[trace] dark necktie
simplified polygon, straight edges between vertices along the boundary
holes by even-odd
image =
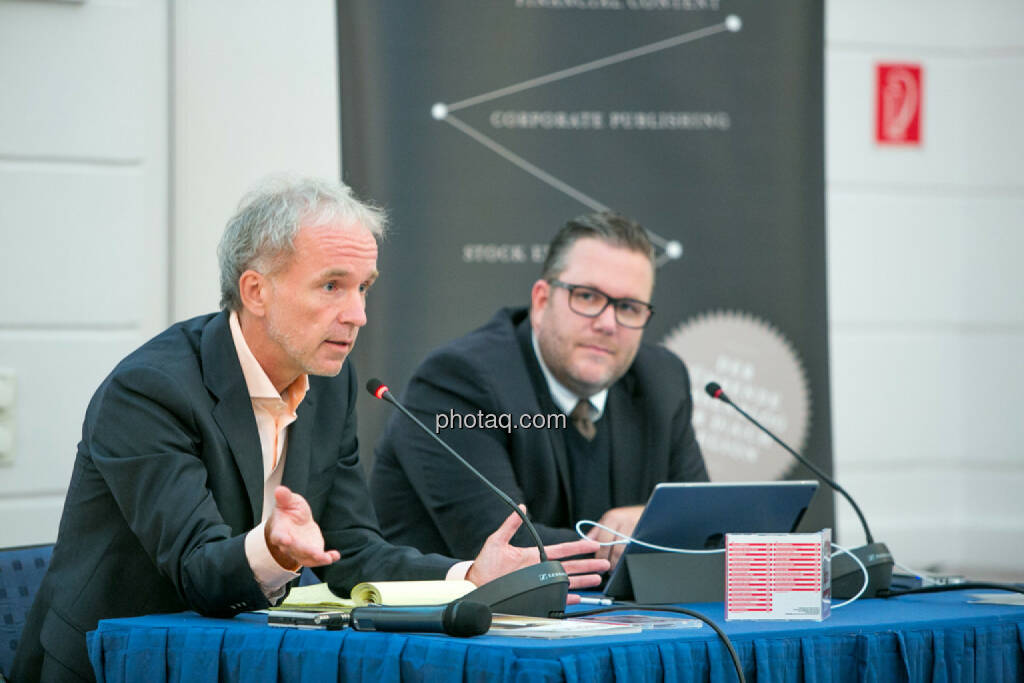
[[[581,435],[588,441],[592,441],[596,434],[596,426],[591,416],[592,408],[589,400],[581,399],[573,410],[569,416],[574,426]]]

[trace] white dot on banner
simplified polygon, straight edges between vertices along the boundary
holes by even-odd
[[[742,27],[742,21],[740,17],[736,15],[728,15],[725,20],[725,25],[727,29],[732,32],[738,32]]]
[[[665,246],[665,254],[671,259],[680,259],[683,253],[683,245],[678,241],[673,240],[668,242]]]
[[[431,111],[432,117],[436,120],[443,120],[448,115],[448,110],[445,104],[441,103],[437,103],[432,106]]]

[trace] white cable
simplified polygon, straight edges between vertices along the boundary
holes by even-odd
[[[592,520],[581,520],[576,523],[575,528],[578,535],[584,539],[588,538],[585,533],[581,530],[581,525],[588,525],[599,528],[616,536],[621,540],[597,543],[602,546],[622,545],[632,543],[652,549],[667,552],[685,554],[706,554],[725,553],[725,548],[717,549],[701,550],[674,548],[657,545],[636,539]]]
[[[581,528],[582,525],[588,525],[599,528],[612,534],[620,539],[615,541],[599,542],[598,546],[608,546],[635,543],[644,547],[665,552],[688,554],[706,554],[723,553],[726,549],[699,550],[674,548],[662,546],[641,541],[592,520],[579,520],[574,527],[580,537],[586,539],[588,538]],[[860,569],[864,578],[862,586],[855,596],[837,605],[832,606],[832,609],[837,609],[853,602],[860,598],[868,587],[869,579],[868,571],[862,561],[849,550],[832,542],[831,547],[850,556]]]
[[[580,537],[586,539],[588,538],[581,528],[582,525],[588,525],[599,528],[616,536],[621,540],[603,542],[597,542],[600,547],[635,543],[644,547],[665,552],[688,554],[707,554],[724,553],[726,549],[697,550],[666,547],[641,541],[592,520],[579,520],[574,527]],[[862,586],[855,596],[837,605],[832,606],[832,609],[837,609],[853,602],[860,598],[868,587],[869,577],[866,567],[861,560],[849,550],[832,542],[831,547],[850,556],[860,569],[864,578]]]
[[[868,587],[869,579],[868,571],[862,561],[849,550],[832,542],[832,547],[850,556],[860,568],[864,577],[864,581],[861,588],[855,596],[837,605],[832,606],[832,609],[837,609],[858,600]]]
[[[898,562],[894,561],[893,563],[895,567],[915,576],[917,578],[922,579],[933,576],[933,574],[928,572],[923,572],[906,566]]]

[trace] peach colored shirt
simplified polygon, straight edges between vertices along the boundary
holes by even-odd
[[[237,313],[232,311],[229,318],[229,326],[252,403],[260,438],[264,471],[264,502],[261,523],[247,534],[245,541],[246,556],[257,580],[266,596],[273,602],[282,597],[284,585],[300,574],[279,566],[270,553],[265,540],[265,524],[275,505],[274,490],[280,484],[287,454],[287,427],[297,418],[296,411],[309,389],[308,375],[302,374],[279,395],[248,346],[241,331]],[[455,563],[447,572],[446,580],[464,579],[473,561]]]
[[[278,597],[286,583],[300,574],[280,566],[270,553],[265,537],[265,524],[275,506],[274,491],[281,482],[287,451],[287,428],[297,417],[296,410],[308,391],[309,385],[307,374],[301,375],[279,394],[249,348],[240,329],[237,313],[232,311],[229,318],[229,325],[246,384],[252,403],[258,430],[262,453],[264,489],[261,523],[246,535],[245,548],[247,559],[265,595],[271,599]]]

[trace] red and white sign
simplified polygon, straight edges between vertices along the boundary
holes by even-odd
[[[921,146],[921,125],[923,101],[923,90],[922,69],[920,65],[910,64],[877,64],[876,100],[877,104],[876,129],[876,142],[883,144]]]
[[[830,614],[830,530],[810,534],[727,534],[726,547],[726,620],[822,620]]]

